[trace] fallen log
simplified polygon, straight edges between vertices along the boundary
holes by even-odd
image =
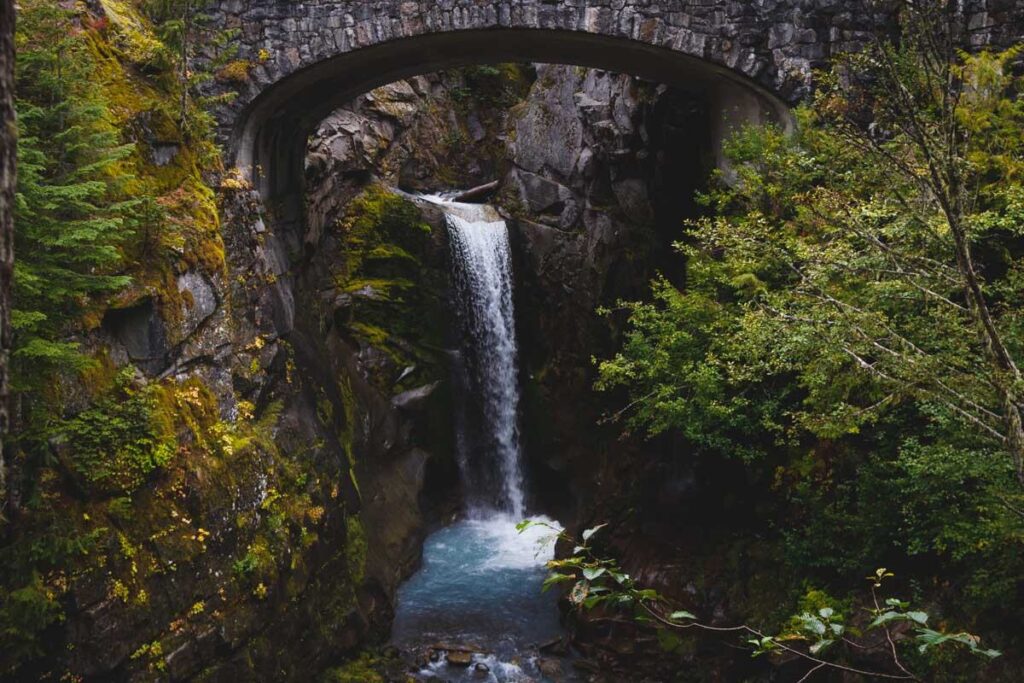
[[[465,203],[483,196],[497,189],[501,183],[498,179],[494,181],[466,190],[453,197],[451,201]]]

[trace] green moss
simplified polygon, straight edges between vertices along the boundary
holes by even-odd
[[[185,268],[198,269],[215,276],[225,271],[225,257],[215,192],[204,182],[203,172],[220,168],[219,155],[212,140],[187,136],[181,129],[182,111],[177,89],[125,66],[125,61],[147,64],[155,69],[159,53],[166,49],[154,34],[152,26],[130,1],[122,0],[102,0],[111,26],[94,28],[86,34],[94,61],[94,81],[115,117],[114,123],[135,144],[134,153],[122,161],[124,174],[134,176],[133,184],[125,189],[127,195],[144,199],[140,210],[144,212],[143,227],[127,247],[125,256],[135,285],[114,300],[116,306],[155,294],[163,316],[175,330],[185,305],[178,290],[175,275]],[[154,144],[175,149],[167,164],[157,165]]]
[[[161,51],[166,49],[162,43],[156,39],[148,22],[131,3],[124,0],[100,0],[100,4],[110,24],[108,29],[110,42],[118,48],[126,60],[135,64],[146,65],[156,62]]]
[[[350,579],[356,586],[363,581],[365,574],[365,566],[368,546],[366,536],[359,515],[353,515],[346,519],[346,562]]]
[[[377,669],[377,659],[368,653],[362,653],[359,658],[340,667],[330,669],[321,678],[321,683],[385,683],[385,679]]]
[[[400,301],[397,296],[403,291],[413,289],[417,285],[412,281],[399,278],[392,279],[372,278],[358,278],[347,280],[339,286],[342,292],[360,295],[370,306],[374,302],[389,302]]]
[[[368,188],[348,206],[347,213],[337,225],[341,253],[336,260],[335,280],[338,291],[351,295],[351,305],[343,312],[344,318],[339,321],[360,341],[384,351],[398,367],[416,366],[418,373],[405,379],[409,382],[420,382],[433,377],[431,368],[440,368],[441,326],[436,323],[445,315],[443,293],[447,284],[447,275],[439,268],[424,264],[431,245],[431,227],[423,221],[421,213],[414,204],[376,184]]]
[[[414,204],[379,185],[373,185],[351,202],[345,216],[338,225],[346,258],[338,275],[343,284],[363,272],[367,261],[400,261],[412,266],[417,265],[417,259],[411,255],[422,251],[431,231],[430,226],[423,221],[420,212]]]
[[[318,392],[316,402],[317,414],[321,424],[329,427],[333,424],[334,414],[334,406],[326,394],[322,389]]]
[[[328,491],[319,485],[300,448],[283,457],[274,443],[282,406],[272,403],[257,420],[248,406],[235,424],[221,422],[215,395],[198,379],[141,384],[128,372],[119,373],[109,388],[105,372],[97,382],[97,403],[60,427],[71,432],[60,465],[33,473],[35,488],[26,499],[24,519],[0,556],[0,632],[4,633],[5,648],[0,648],[0,678],[15,677],[18,665],[42,654],[53,655],[42,635],[63,619],[63,607],[80,576],[92,585],[104,586],[123,618],[152,625],[140,630],[132,651],[142,651],[135,663],[140,667],[151,664],[144,641],[176,648],[186,623],[214,620],[233,604],[274,599],[278,586],[301,592],[308,578],[302,552],[317,542]],[[188,579],[185,585],[205,592],[170,596],[177,618],[152,613],[151,597],[162,574],[202,567],[222,570],[222,578]],[[226,538],[219,522],[227,501],[243,503]],[[266,486],[266,494],[258,510],[246,509],[247,494]],[[355,596],[348,582],[341,602],[351,608]],[[158,457],[164,445],[176,456],[165,462]],[[217,555],[204,560],[211,543],[218,543]],[[63,468],[82,484],[75,487]],[[198,600],[204,603],[201,613],[194,609]],[[348,566],[342,555],[338,565]]]
[[[403,248],[393,244],[381,244],[376,246],[365,255],[366,260],[377,260],[381,261],[386,260],[396,259],[400,261],[407,261],[416,264],[420,263],[418,259]]]
[[[353,322],[350,327],[354,333],[369,344],[381,348],[386,348],[389,339],[389,335],[387,331],[379,327],[361,322]]]
[[[339,438],[350,466],[355,464],[354,440],[355,432],[357,403],[352,385],[351,378],[346,375],[339,380],[338,385],[342,395],[342,407],[344,411],[344,420]]]

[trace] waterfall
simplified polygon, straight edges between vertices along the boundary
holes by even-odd
[[[538,643],[553,642],[563,636],[556,592],[543,593],[542,588],[547,575],[546,562],[554,556],[554,535],[561,528],[556,521],[545,517],[531,518],[540,524],[521,533],[516,524],[524,518],[524,480],[521,464],[518,421],[519,395],[510,241],[506,224],[492,207],[449,202],[437,197],[424,197],[444,210],[448,228],[453,307],[458,319],[459,349],[455,361],[457,446],[468,516],[432,534],[424,542],[422,568],[399,590],[391,641],[406,650],[438,649],[438,643],[469,644],[473,666],[451,660],[451,653],[431,658],[415,676],[416,680],[467,683],[483,679],[500,683],[546,680],[542,668]],[[576,680],[571,672],[563,680]]]
[[[449,229],[453,288],[462,341],[457,372],[461,384],[457,420],[459,458],[469,511],[478,516],[500,511],[519,519],[524,515],[523,475],[521,465],[518,421],[519,399],[517,345],[515,331],[511,253],[507,226],[494,209],[486,205],[464,204],[429,198],[444,209]]]

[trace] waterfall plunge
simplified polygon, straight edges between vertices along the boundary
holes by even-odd
[[[545,563],[553,557],[556,521],[542,517],[532,518],[545,524],[520,533],[515,524],[524,518],[524,499],[518,427],[519,396],[510,247],[507,227],[495,210],[487,206],[452,203],[436,197],[425,197],[443,208],[448,220],[454,300],[462,341],[455,375],[459,383],[457,411],[458,453],[470,516],[432,534],[425,542],[422,567],[399,591],[391,641],[404,647],[435,646],[439,643],[476,643],[473,661],[490,669],[483,679],[474,667],[449,665],[444,657],[432,662],[414,676],[415,680],[466,683],[485,680],[507,683],[548,680],[540,671],[536,644],[562,635],[555,592],[544,594],[541,589],[547,573]],[[562,681],[578,680],[568,670]]]
[[[431,198],[444,209],[448,223],[455,299],[463,340],[460,357],[462,388],[459,421],[459,458],[470,512],[477,517],[500,511],[520,520],[524,514],[523,474],[521,466],[518,422],[519,394],[510,243],[507,225],[490,206],[447,202]]]

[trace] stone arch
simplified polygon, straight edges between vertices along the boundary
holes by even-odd
[[[393,81],[454,66],[511,61],[562,63],[626,73],[656,82],[705,89],[721,126],[747,121],[788,122],[788,110],[784,102],[769,91],[730,69],[670,49],[651,46],[641,42],[585,33],[511,29],[428,34],[345,53],[296,71],[259,94],[243,111],[229,134],[236,165],[258,182],[265,194],[275,195],[288,191],[301,166],[306,136],[327,114],[364,92]]]
[[[488,3],[477,0],[308,0],[299,3],[276,0],[219,0],[215,5],[216,25],[241,30],[240,58],[251,64],[249,80],[237,86],[238,96],[216,114],[230,161],[253,179],[266,197],[289,193],[301,175],[301,151],[305,136],[328,112],[361,93],[388,82],[452,66],[509,61],[564,63],[626,73],[671,85],[681,85],[706,91],[722,125],[739,120],[787,120],[787,104],[805,94],[810,68],[830,54],[833,42],[855,41],[855,31],[840,28],[856,19],[848,16],[836,20],[828,2],[785,0],[756,6],[719,0],[701,4],[647,0],[500,0]]]

